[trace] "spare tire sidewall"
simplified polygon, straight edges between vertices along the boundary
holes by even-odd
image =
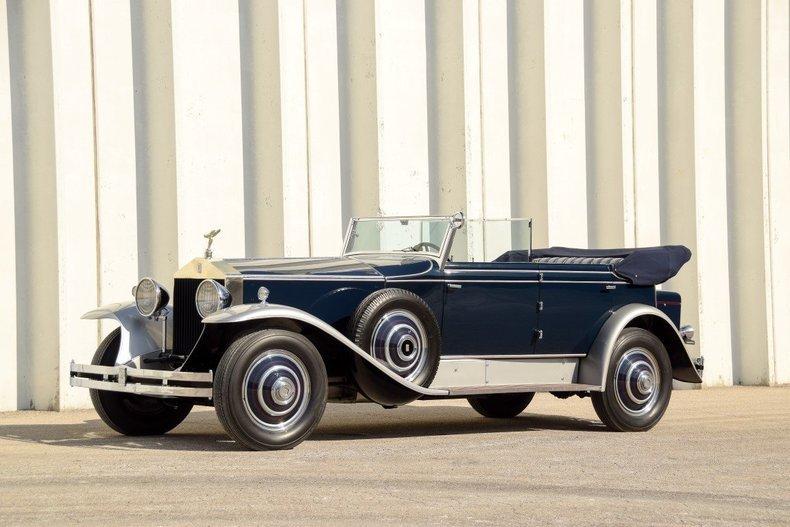
[[[399,310],[406,311],[419,321],[425,335],[425,359],[420,372],[408,381],[424,387],[429,386],[435,376],[440,358],[441,346],[441,337],[439,327],[436,318],[428,305],[419,297],[413,293],[400,289],[384,289],[372,294],[361,303],[352,320],[352,336],[356,344],[367,353],[373,355],[372,344],[373,333],[379,320],[388,313]],[[389,300],[381,301],[381,296],[397,295]],[[378,301],[381,302],[370,310],[367,308]]]

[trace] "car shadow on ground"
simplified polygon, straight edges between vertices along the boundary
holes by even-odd
[[[362,405],[329,405],[323,419],[308,441],[337,441],[360,440],[514,432],[530,432],[550,430],[585,432],[605,431],[605,427],[598,421],[564,416],[525,413],[513,419],[490,419],[481,417],[469,408],[436,406],[424,407],[407,406],[389,410],[366,404]],[[195,411],[175,430],[164,436],[129,437],[115,433],[99,419],[88,419],[78,423],[42,423],[0,425],[0,440],[27,442],[58,446],[103,448],[124,450],[131,449],[189,451],[231,451],[246,450],[226,436],[213,411]]]

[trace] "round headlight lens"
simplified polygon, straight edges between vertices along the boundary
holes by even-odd
[[[134,291],[137,310],[142,316],[149,317],[158,313],[162,308],[166,306],[169,300],[169,295],[163,287],[150,278],[143,278],[138,284]]]
[[[221,309],[228,307],[231,302],[231,296],[228,290],[224,286],[213,280],[204,280],[198,287],[195,300],[198,313],[202,319]]]

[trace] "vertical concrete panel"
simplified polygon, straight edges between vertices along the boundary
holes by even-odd
[[[242,98],[242,118],[244,149],[245,239],[247,256],[281,256],[283,252],[282,156],[280,100],[279,32],[278,27],[277,0],[239,0]]]
[[[304,20],[304,4],[300,1],[280,0],[278,4],[279,40],[280,57],[282,149],[283,205],[283,248],[285,256],[308,256],[311,250],[309,206],[307,123]]]
[[[483,198],[484,218],[507,218],[511,217],[509,112],[508,67],[507,5],[505,0],[489,0],[480,3],[480,87],[482,134],[482,165],[484,184]]]
[[[479,13],[480,35],[480,77],[482,168],[483,178],[483,206],[485,218],[511,218],[509,96],[507,14],[507,4],[505,0],[488,0],[480,3]],[[489,261],[511,248],[511,230],[509,224],[491,223],[484,225],[485,260]]]
[[[633,71],[633,39],[632,0],[620,0],[620,50],[621,132],[622,164],[622,176],[623,242],[624,246],[631,247],[636,245],[635,236],[635,228],[634,160]]]
[[[306,91],[308,134],[308,166],[311,254],[318,256],[333,256],[339,254],[342,248],[344,229],[342,214],[342,188],[341,171],[338,76],[337,11],[335,0],[312,0],[305,3],[305,37]]]
[[[661,220],[659,170],[658,76],[658,35],[657,4],[655,0],[647,0],[632,4],[632,98],[633,144],[634,242],[637,246],[655,246],[661,244]]]
[[[484,217],[484,189],[482,151],[481,87],[480,25],[479,0],[464,0],[462,5],[463,29],[465,142],[466,188],[466,214],[468,218],[480,219]],[[482,258],[482,248],[475,258]],[[481,247],[478,243],[475,247]]]
[[[0,372],[0,411],[17,410],[17,319],[16,286],[16,227],[14,202],[15,198],[11,98],[11,72],[9,62],[7,8],[5,0],[0,0],[0,246],[5,249],[0,259],[0,275],[4,276],[0,284],[0,298],[6,299],[0,309],[0,318],[4,321],[0,326],[0,342],[4,343],[0,351],[0,363],[4,364]]]
[[[588,245],[587,211],[586,138],[584,23],[584,3],[580,0],[561,2],[549,0],[544,2],[546,125],[548,232],[550,244],[583,247]]]
[[[130,4],[132,31],[135,126],[135,145],[137,180],[138,262],[140,276],[153,276],[167,286],[172,286],[172,275],[178,267],[178,238],[176,197],[175,126],[173,90],[173,62],[170,1],[150,2],[134,0]]]
[[[589,235],[588,239],[590,247],[622,247],[624,242],[623,223],[624,219],[623,166],[621,74],[621,46],[620,4],[607,0],[588,0],[584,6],[585,99],[584,106],[586,120],[587,218]]]
[[[790,383],[790,337],[785,329],[790,318],[790,275],[787,271],[790,267],[790,168],[790,64],[787,57],[790,46],[790,3],[786,0],[764,0],[763,85],[763,114],[764,146],[763,153],[764,187],[767,215],[765,242],[770,261],[770,321],[773,343],[769,363],[771,384]]]
[[[464,82],[465,151],[466,179],[466,217],[472,219],[480,219],[485,217],[484,201],[485,191],[483,168],[481,77],[480,6],[479,0],[464,0],[462,6],[463,28]],[[471,261],[484,261],[485,257],[484,237],[481,229],[467,227],[466,234],[467,258]],[[463,242],[460,238],[456,243]]]
[[[445,0],[427,0],[426,5],[428,113],[430,178],[430,213],[435,214],[450,214],[464,210],[466,205],[465,178],[463,59],[463,32],[462,3]]]
[[[95,307],[98,297],[95,159],[90,10],[89,2],[85,0],[71,3],[51,2],[50,7],[50,20],[51,28],[56,190],[57,208],[59,336],[59,359],[57,363],[59,374],[57,409],[88,406],[89,397],[85,390],[71,390],[69,386],[69,362],[73,359],[79,362],[89,362],[97,345],[98,323],[79,320],[82,314]]]
[[[465,114],[466,118],[467,211],[470,218],[506,218],[511,216],[510,168],[510,148],[507,3],[503,1],[489,2],[464,2],[463,18],[464,30]],[[477,261],[486,259],[505,245],[509,245],[509,230],[498,229],[496,233],[489,233],[487,228],[479,231],[469,230],[470,257]]]
[[[693,8],[694,93],[694,128],[697,236],[698,282],[700,314],[700,349],[706,360],[705,379],[709,385],[728,385],[732,383],[732,358],[731,341],[727,221],[726,154],[724,5],[718,0],[695,0]]]
[[[239,17],[238,3],[230,0],[223,2],[176,0],[172,3],[173,23],[174,105],[178,201],[179,262],[181,266],[194,257],[201,256],[206,243],[202,235],[212,229],[221,227],[222,233],[215,244],[215,254],[220,257],[239,256],[245,251],[243,156],[241,107]]]
[[[375,4],[367,0],[338,0],[338,61],[341,158],[343,185],[343,225],[352,217],[373,216],[379,214],[378,197],[378,145],[376,95]]]
[[[98,238],[99,305],[131,298],[130,289],[138,280],[137,198],[134,91],[130,5],[128,1],[112,0],[91,3],[95,121],[97,200]],[[106,335],[115,323],[102,323],[102,334]]]
[[[379,164],[379,207],[384,215],[409,214],[427,214],[430,208],[428,139],[425,4],[424,0],[403,0],[397,1],[375,0],[377,105]]]
[[[535,247],[545,247],[548,243],[548,226],[546,148],[546,116],[545,93],[543,0],[510,0],[508,4],[509,72],[510,132],[511,187],[512,216],[517,217],[534,217],[533,230]]]
[[[763,227],[763,190],[761,92],[761,8],[760,4],[728,0],[726,7],[726,107],[728,210],[730,288],[732,311],[733,382],[737,384],[767,384],[769,380],[769,367],[768,332],[766,324],[766,310],[754,307],[766,305],[766,299]]]
[[[694,170],[693,76],[692,20],[691,16],[692,6],[690,0],[671,0],[659,3],[658,18],[659,23],[658,40],[658,79],[660,196],[661,204],[661,243],[687,245],[695,255],[676,277],[664,284],[666,289],[679,292],[683,300],[682,322],[698,327],[696,232]],[[692,354],[699,354],[699,346],[691,349]],[[705,335],[699,334],[698,342],[704,339]]]
[[[57,234],[57,208],[54,149],[52,75],[52,61],[49,4],[44,2],[30,2],[12,0],[7,2],[9,54],[11,81],[16,238],[19,242],[16,249],[17,361],[17,407],[21,409],[54,409],[58,408],[59,334],[59,304],[55,293],[58,289],[58,271],[55,263],[58,259]]]

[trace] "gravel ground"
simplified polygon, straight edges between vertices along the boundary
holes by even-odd
[[[211,409],[196,409],[182,425],[165,437],[127,438],[106,429],[93,411],[0,413],[0,524],[297,524],[376,524],[673,525],[790,524],[790,388],[731,388],[676,391],[665,418],[648,433],[610,433],[601,427],[588,400],[560,400],[540,393],[525,413],[513,420],[490,420],[480,417],[462,401],[437,401],[388,410],[369,404],[328,406],[324,419],[312,438],[289,452],[245,452],[224,435]]]

